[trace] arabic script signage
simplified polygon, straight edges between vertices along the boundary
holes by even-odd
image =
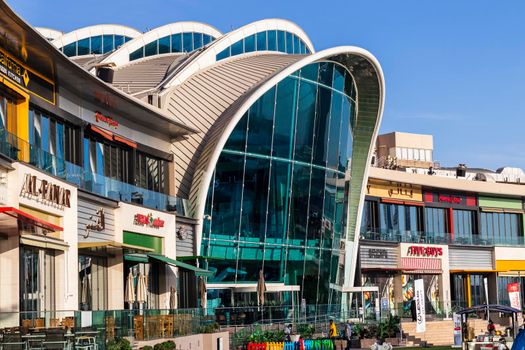
[[[160,218],[154,218],[152,214],[151,213],[147,215],[139,214],[135,214],[134,219],[134,225],[150,227],[155,228],[163,228],[165,223],[165,221]]]
[[[367,188],[367,195],[384,198],[388,198],[405,200],[414,201],[422,201],[422,191],[420,186],[410,184],[388,181],[373,180],[368,183]]]

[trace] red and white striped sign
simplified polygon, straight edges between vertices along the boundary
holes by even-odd
[[[402,257],[401,260],[401,268],[405,270],[423,270],[442,271],[442,266],[441,259],[424,258],[420,258]]]

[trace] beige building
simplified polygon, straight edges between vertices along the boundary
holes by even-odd
[[[376,142],[376,164],[380,167],[416,167],[427,168],[433,165],[433,135],[416,134],[400,132],[392,132],[387,134],[379,135]]]

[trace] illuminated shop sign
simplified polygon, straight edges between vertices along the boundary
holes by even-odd
[[[164,227],[165,221],[159,218],[153,218],[153,216],[151,213],[147,215],[139,214],[135,214],[134,219],[134,224],[140,226],[144,226],[154,228],[160,228]]]
[[[108,125],[108,126],[113,127],[116,129],[118,128],[119,124],[119,123],[110,117],[108,116],[106,116],[101,113],[97,111],[95,114],[95,118],[97,122],[102,122]]]
[[[441,193],[429,192],[424,192],[424,198],[425,202],[435,202],[439,203],[456,205],[471,206],[477,206],[477,201],[475,196],[471,196],[460,194]]]
[[[410,246],[408,248],[407,255],[410,256],[436,257],[444,255],[443,254],[443,250],[441,247],[419,246]]]
[[[462,204],[462,198],[457,196],[440,194],[438,197],[439,202],[442,202],[456,204]]]
[[[46,180],[38,179],[36,175],[26,174],[22,188],[21,194],[27,197],[34,199],[43,204],[56,207],[62,209],[65,207],[70,208],[71,206],[70,202],[71,194],[70,190],[64,188],[59,185],[50,182]]]
[[[370,182],[367,186],[367,195],[378,197],[387,198],[407,200],[414,201],[422,201],[422,194],[421,187],[416,185],[409,184],[389,181],[383,181],[375,180]]]
[[[35,72],[21,63],[5,51],[0,48],[0,73],[6,77],[24,90],[52,104],[55,104],[55,90],[54,83],[40,74]]]

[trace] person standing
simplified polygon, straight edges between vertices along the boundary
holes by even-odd
[[[336,348],[335,339],[337,335],[337,329],[335,324],[332,319],[329,322],[329,336],[332,341],[333,345],[333,349],[335,349]]]
[[[352,323],[349,321],[348,320],[345,326],[345,336],[347,341],[346,350],[350,350],[351,348],[351,343],[353,327]]]
[[[292,325],[293,324],[288,324],[290,325],[285,326],[284,332],[285,336],[285,341],[289,342],[291,341]]]

